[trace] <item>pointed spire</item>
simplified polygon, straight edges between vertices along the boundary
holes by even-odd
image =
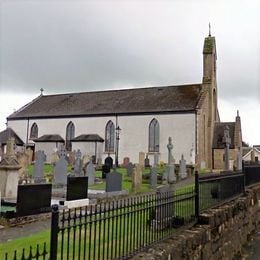
[[[237,117],[239,117],[239,110],[237,110]]]
[[[211,26],[209,22],[209,35],[207,36],[211,37]]]

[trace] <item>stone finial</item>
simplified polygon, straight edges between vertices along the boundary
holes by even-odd
[[[41,94],[40,94],[42,97],[44,90],[42,87],[40,90]]]

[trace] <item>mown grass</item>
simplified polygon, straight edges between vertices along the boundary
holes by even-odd
[[[143,210],[143,202],[139,202],[139,205],[124,207],[122,209],[106,212],[106,225],[101,219],[105,217],[103,213],[96,215],[94,223],[90,226],[89,220],[87,225],[83,226],[79,236],[79,227],[71,228],[70,235],[65,230],[64,237],[64,241],[63,246],[65,255],[67,251],[67,241],[70,240],[69,251],[69,258],[73,252],[73,247],[76,247],[76,254],[78,254],[78,248],[81,247],[81,254],[83,254],[84,245],[87,250],[91,250],[90,255],[93,256],[94,252],[94,240],[93,235],[95,230],[98,235],[96,244],[97,243],[101,244],[101,249],[108,250],[107,254],[111,254],[110,249],[112,248],[106,249],[107,243],[113,239],[114,247],[116,244],[118,248],[117,250],[123,253],[123,242],[127,245],[128,250],[132,250],[139,245],[138,243],[144,243],[141,237],[139,242],[136,241],[138,234],[142,233],[142,236],[149,240],[159,236],[163,236],[169,232],[174,232],[174,230],[162,230],[158,232],[156,230],[152,231],[149,222],[154,217],[151,217],[157,206],[156,201],[150,201],[150,206],[148,210]],[[21,253],[24,247],[28,252],[30,244],[34,250],[38,243],[42,249],[45,241],[47,246],[47,251],[49,251],[50,229],[27,237],[20,238],[0,244],[0,259],[4,259],[4,253],[7,252],[11,254],[16,250]],[[168,207],[173,210],[174,215],[185,219],[194,214],[194,204],[192,200],[184,200],[174,204],[174,207]],[[185,192],[193,190],[193,185],[190,185],[176,190],[175,195],[181,195],[177,200],[182,200]],[[86,242],[78,242],[80,235],[82,239],[86,237]],[[59,235],[59,244],[61,245],[61,235]],[[74,236],[77,240],[73,246]],[[120,218],[116,217],[118,213],[122,216]],[[132,245],[128,245],[129,241],[131,241]],[[135,212],[132,214],[127,214],[131,212]],[[76,223],[78,225],[79,221],[78,219]],[[92,236],[90,230],[92,227]],[[60,245],[59,251],[60,253],[61,246]],[[92,220],[95,218],[92,215]],[[75,231],[76,236],[75,236],[73,231]]]

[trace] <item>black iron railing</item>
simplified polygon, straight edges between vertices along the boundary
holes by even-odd
[[[5,256],[5,260],[11,259],[16,260],[20,259],[23,260],[39,260],[37,259],[45,260],[49,259],[49,254],[47,251],[46,243],[44,243],[42,249],[37,243],[36,249],[33,249],[31,246],[30,249],[28,251],[24,248],[21,253],[16,251],[16,250],[11,254],[6,253]]]
[[[177,195],[172,192],[167,192],[138,196],[76,209],[59,212],[57,208],[53,208],[53,219],[52,226],[51,259],[107,259],[128,258],[152,244],[169,237],[180,227],[195,221],[195,209],[194,205],[195,197],[195,193],[194,186],[187,191],[180,192]]]
[[[240,172],[229,172],[218,174],[209,174],[201,175],[195,174],[195,184],[183,189],[179,189],[173,192],[170,188],[162,192],[146,194],[80,208],[59,211],[57,204],[52,207],[52,218],[50,244],[50,248],[37,246],[35,250],[30,249],[26,253],[25,248],[22,253],[18,255],[16,251],[11,255],[5,255],[5,260],[12,259],[30,260],[33,259],[49,259],[53,260],[60,259],[125,259],[129,258],[138,252],[157,242],[172,236],[181,227],[187,227],[188,224],[195,224],[198,219],[200,213],[209,208],[216,206],[243,194],[246,187],[260,182],[260,167],[256,166],[244,166],[244,173]]]
[[[244,169],[245,177],[245,184],[246,186],[250,186],[260,182],[260,166],[259,164],[257,165],[245,165],[243,171]]]
[[[197,186],[199,197],[199,212],[212,207],[221,204],[242,194],[244,194],[245,186],[244,173],[240,172],[235,173],[231,172],[230,173],[216,174],[211,174],[213,173],[203,175],[198,177],[198,188]]]

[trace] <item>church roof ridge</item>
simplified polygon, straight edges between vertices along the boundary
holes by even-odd
[[[129,88],[113,89],[95,90],[86,91],[74,92],[61,93],[44,95],[41,96],[41,95],[37,97],[37,98],[53,96],[57,96],[74,95],[90,93],[98,93],[117,92],[123,91],[140,90],[152,89],[161,88],[166,88],[183,87],[196,86],[200,86],[203,84],[201,83],[184,83],[186,84],[174,85],[167,85],[159,86],[135,87]]]
[[[202,88],[202,84],[188,84],[186,85],[177,85],[162,87],[156,87],[138,88],[114,90],[102,91],[97,91],[51,95],[43,95],[38,99],[8,117],[8,120],[17,119],[66,117],[99,116],[121,114],[136,114],[159,113],[186,112],[195,111],[197,103],[201,93]]]

